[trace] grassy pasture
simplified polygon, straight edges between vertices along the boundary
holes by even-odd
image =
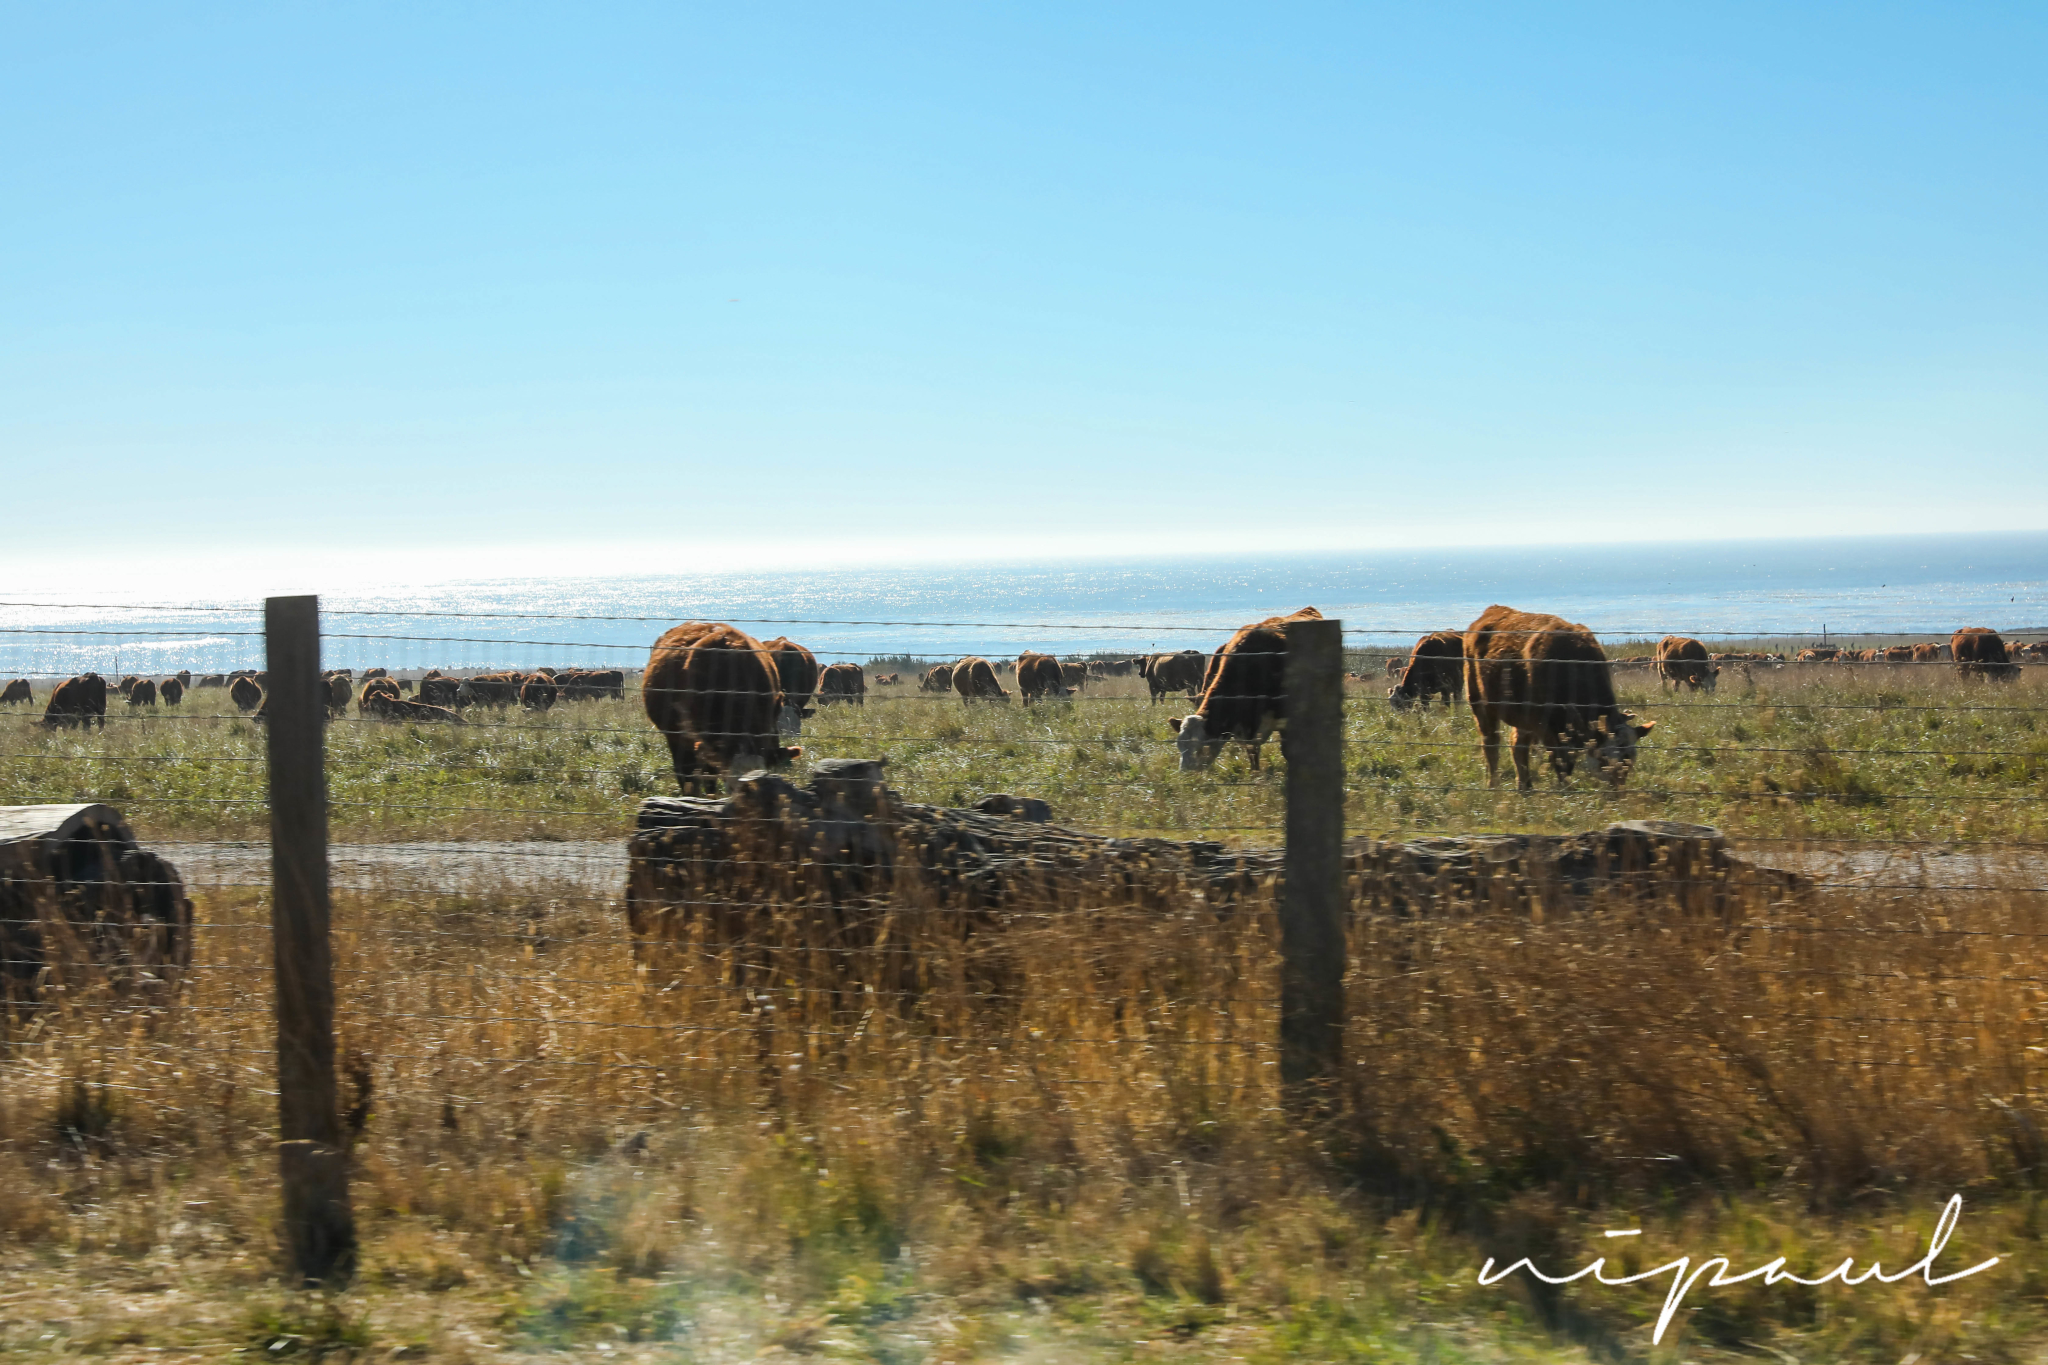
[[[1943,668],[1795,667],[1743,677],[1730,668],[1715,697],[1668,694],[1640,670],[1617,673],[1624,704],[1658,723],[1626,788],[1612,793],[1582,775],[1562,789],[1543,771],[1535,794],[1489,791],[1468,710],[1393,713],[1378,679],[1352,685],[1347,716],[1348,821],[1355,830],[1375,833],[1586,830],[1623,817],[1707,822],[1750,837],[2040,841],[2048,832],[2048,668],[2028,668],[2017,685],[1965,685]],[[1258,774],[1234,747],[1207,773],[1180,773],[1165,720],[1185,703],[1149,704],[1138,678],[1091,683],[1073,703],[973,706],[903,688],[871,688],[864,705],[825,706],[804,728],[807,757],[887,757],[892,786],[912,799],[957,805],[997,790],[1046,798],[1064,823],[1118,833],[1157,832],[1258,845],[1278,840],[1284,762],[1271,744]],[[613,838],[626,828],[642,795],[675,791],[664,748],[630,692],[626,701],[561,704],[549,713],[472,709],[468,726],[447,728],[349,719],[330,728],[329,769],[336,839]],[[26,708],[0,710],[0,803],[106,800],[126,810],[146,837],[249,838],[263,835],[263,734],[217,692],[201,691],[180,707],[134,713],[116,703],[104,732],[43,731]]]

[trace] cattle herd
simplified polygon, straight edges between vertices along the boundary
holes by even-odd
[[[1388,701],[1396,711],[1465,701],[1477,724],[1490,786],[1498,783],[1503,726],[1510,731],[1517,788],[1532,788],[1531,749],[1540,746],[1560,782],[1583,762],[1610,785],[1624,781],[1655,721],[1640,721],[1616,702],[1615,671],[1648,670],[1666,690],[1712,693],[1725,666],[1752,677],[1756,669],[1950,664],[1965,681],[2004,682],[2018,678],[2022,660],[2048,658],[2048,642],[2009,644],[1989,628],[1959,630],[1947,644],[1925,643],[1866,650],[1814,647],[1795,654],[1711,653],[1699,639],[1666,635],[1651,654],[1611,659],[1590,630],[1557,617],[1494,605],[1463,631],[1433,631],[1388,664]],[[731,624],[692,622],[667,631],[654,645],[640,687],[646,715],[668,744],[677,781],[685,793],[715,791],[721,775],[787,764],[804,751],[784,742],[824,705],[865,705],[868,673],[852,662],[821,666],[812,651],[787,637],[762,642]],[[1193,650],[1081,663],[1027,650],[1012,662],[969,656],[916,675],[921,693],[955,695],[970,706],[1068,699],[1094,679],[1138,676],[1146,682],[1151,703],[1184,694],[1196,709],[1167,721],[1183,771],[1207,768],[1230,742],[1243,746],[1252,769],[1260,767],[1260,749],[1285,723],[1285,631],[1290,622],[1323,619],[1313,607],[1244,626],[1211,654]],[[377,668],[329,671],[321,682],[329,718],[343,718],[352,702],[363,718],[461,725],[471,707],[549,709],[559,702],[624,698],[624,670],[555,669],[490,672],[459,678],[431,669],[415,682]],[[62,681],[50,692],[40,723],[49,728],[104,728],[110,689],[131,708],[178,707],[193,690],[223,689],[239,711],[265,719],[267,676],[257,669],[223,674],[123,678],[114,688],[92,671]],[[0,704],[34,705],[30,681],[17,678],[0,691]],[[875,674],[875,687],[902,686],[902,673]]]

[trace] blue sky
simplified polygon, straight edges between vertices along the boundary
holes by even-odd
[[[373,557],[399,576],[482,562],[531,571],[885,559],[1843,533],[2048,526],[2048,9],[2035,6],[719,6],[8,6],[1,10],[0,455],[14,500],[0,565]]]

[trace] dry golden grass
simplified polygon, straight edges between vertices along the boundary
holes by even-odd
[[[663,1358],[1081,1359],[1150,1354],[1259,1359],[1577,1359],[1591,1349],[1644,1353],[1662,1286],[1534,1294],[1472,1283],[1481,1260],[1530,1254],[1557,1270],[1612,1252],[1601,1228],[1644,1227],[1635,1262],[1729,1250],[1743,1268],[1782,1253],[1808,1272],[1851,1254],[1909,1264],[1948,1193],[1971,1200],[1945,1268],[2006,1254],[2001,1271],[1944,1288],[1700,1291],[1681,1331],[1687,1359],[1768,1348],[1794,1359],[2011,1358],[2043,1342],[2040,1223],[2043,898],[2032,892],[1866,891],[1777,905],[1760,894],[1717,918],[1684,915],[1672,902],[1617,903],[1545,922],[1495,913],[1354,925],[1346,1073],[1334,1121],[1304,1130],[1283,1115],[1274,1083],[1273,905],[1263,896],[1225,916],[1189,898],[1153,913],[1039,902],[977,927],[931,913],[903,886],[874,949],[770,951],[812,908],[760,908],[750,988],[734,988],[730,953],[696,935],[636,961],[620,907],[603,897],[345,895],[336,902],[344,1105],[357,1113],[355,1197],[366,1250],[356,1290],[326,1305],[283,1293],[276,1280],[266,907],[253,891],[207,894],[191,983],[175,1006],[143,1010],[84,988],[16,1020],[0,1075],[0,1343],[26,1358],[315,1353],[483,1358],[554,1346]]]

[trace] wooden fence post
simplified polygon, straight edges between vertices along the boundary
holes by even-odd
[[[1342,1061],[1347,903],[1343,858],[1344,784],[1342,629],[1340,620],[1309,620],[1286,624],[1286,721],[1281,747],[1286,761],[1285,880],[1281,911],[1281,1079],[1285,1101],[1300,1116],[1325,1111]]]
[[[285,1232],[293,1272],[303,1283],[340,1284],[354,1273],[356,1241],[348,1187],[348,1161],[338,1115],[333,1010],[326,786],[324,772],[325,697],[321,684],[318,600],[312,596],[266,598],[265,617],[267,683],[265,699],[272,862],[272,911],[280,1134],[280,1164]]]

